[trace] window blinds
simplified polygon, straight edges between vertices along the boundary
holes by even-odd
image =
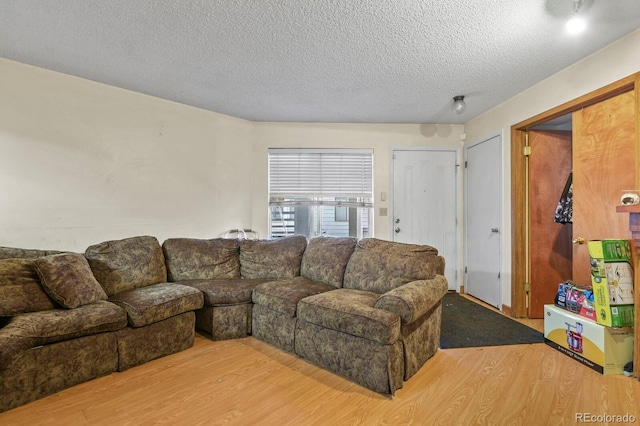
[[[269,175],[269,187],[270,205],[318,205],[371,206],[373,195],[372,172],[373,150],[333,149],[268,149]]]

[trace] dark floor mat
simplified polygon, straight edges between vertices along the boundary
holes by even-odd
[[[440,347],[444,349],[453,348],[523,344],[538,343],[544,343],[544,338],[542,333],[505,316],[496,311],[469,300],[455,293],[448,293],[443,299],[441,341]]]

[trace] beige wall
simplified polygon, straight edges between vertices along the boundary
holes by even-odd
[[[267,160],[267,149],[287,147],[318,148],[372,148],[374,152],[374,235],[379,238],[390,239],[389,216],[380,216],[380,207],[387,207],[391,213],[389,202],[390,186],[390,154],[392,148],[405,147],[462,147],[460,136],[463,131],[463,125],[371,124],[256,123],[254,127],[253,176],[253,202],[252,223],[261,236],[268,233]],[[381,201],[381,192],[387,192],[387,201]]]
[[[216,237],[233,228],[254,228],[264,237],[268,232],[267,187],[267,147],[307,147],[374,148],[375,236],[389,238],[389,217],[379,217],[379,207],[389,207],[389,202],[380,200],[381,191],[389,192],[390,149],[394,147],[461,147],[462,125],[307,124],[253,123],[7,60],[0,61],[0,245],[82,251],[89,245],[105,240],[145,234],[155,236],[161,241],[170,237]]]
[[[251,178],[246,164],[251,158],[251,122],[206,111],[6,60],[0,60],[0,245],[82,251],[89,245],[105,240],[140,235],[153,235],[161,240],[178,236],[213,237],[231,228],[251,226]]]
[[[640,70],[640,31],[636,31],[603,50],[555,75],[462,126],[458,125],[428,125],[253,123],[6,60],[0,58],[0,245],[82,251],[88,245],[108,239],[147,234],[162,239],[179,236],[206,238],[218,236],[228,229],[240,227],[255,228],[264,237],[267,233],[267,147],[341,147],[374,149],[375,236],[389,239],[389,219],[379,215],[379,207],[390,207],[389,202],[380,200],[381,192],[390,192],[390,150],[394,147],[460,147],[460,133],[466,133],[466,143],[473,143],[502,132],[504,191],[503,216],[503,302],[509,305],[511,289],[510,194],[510,126]]]
[[[503,243],[502,251],[503,303],[511,306],[511,226],[510,137],[511,126],[623,78],[640,71],[640,33],[639,29],[600,51],[554,75],[465,124],[466,143],[474,143],[501,132],[503,136],[503,188],[504,192],[502,233]]]

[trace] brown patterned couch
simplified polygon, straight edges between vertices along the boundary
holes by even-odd
[[[97,377],[120,371],[192,346],[196,327],[215,340],[252,336],[293,353],[375,391],[391,395],[435,353],[439,344],[441,300],[447,290],[443,260],[432,247],[394,243],[383,240],[322,237],[307,242],[301,235],[277,240],[167,239],[161,246],[155,237],[143,236],[105,242],[88,247],[84,254],[0,247],[0,412]]]
[[[204,240],[183,238],[166,240],[163,245],[169,280],[200,290],[204,295],[204,307],[196,312],[197,328],[206,332],[215,340],[245,337],[251,334],[252,316],[252,295],[255,287],[267,282],[289,278],[300,275],[300,264],[307,245],[306,237],[302,236],[294,236],[277,240],[232,240],[220,239]]]
[[[120,307],[126,312],[128,326],[117,332],[118,354],[118,368],[122,371],[153,359],[189,348],[193,345],[195,334],[195,310],[203,307],[203,293],[193,288],[168,282],[164,256],[161,246],[155,237],[143,236],[114,241],[109,241],[87,247],[85,255],[96,279],[104,289],[109,301]]]
[[[95,281],[85,260],[81,265],[82,255],[70,255],[71,263],[80,264],[80,270],[86,274],[85,291],[74,292],[76,297],[59,298],[56,302],[49,293],[54,294],[53,286],[46,292],[38,273],[38,266],[43,266],[42,273],[50,273],[52,268],[47,268],[47,260],[53,259],[52,265],[66,256],[53,251],[0,248],[0,412],[10,409],[80,383],[118,370],[117,333],[128,325],[125,311],[113,304],[106,301],[106,294],[96,290]],[[55,294],[62,296],[64,292],[64,281]]]
[[[195,333],[195,310],[203,307],[203,294],[196,289],[168,282],[162,249],[156,238],[144,236],[97,244],[89,247],[84,254],[8,248],[0,248],[0,339],[0,412],[26,403],[82,382],[117,371],[122,371],[153,359],[189,348],[193,345]]]
[[[433,247],[390,242],[372,238],[358,241],[350,238],[317,238],[311,240],[302,259],[301,276],[257,286],[253,293],[253,336],[297,355],[379,393],[392,395],[436,352],[440,342],[441,301],[448,288],[444,273],[444,260]]]

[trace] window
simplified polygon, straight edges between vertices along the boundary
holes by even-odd
[[[347,222],[348,220],[349,214],[348,216],[349,211],[348,210],[349,208],[345,206],[335,206],[335,213],[334,218],[336,222]]]
[[[280,237],[288,235],[301,234],[310,238],[321,235],[339,236],[368,237],[373,235],[372,211],[373,189],[372,169],[373,155],[372,150],[336,149],[268,149],[269,177],[270,237]]]

